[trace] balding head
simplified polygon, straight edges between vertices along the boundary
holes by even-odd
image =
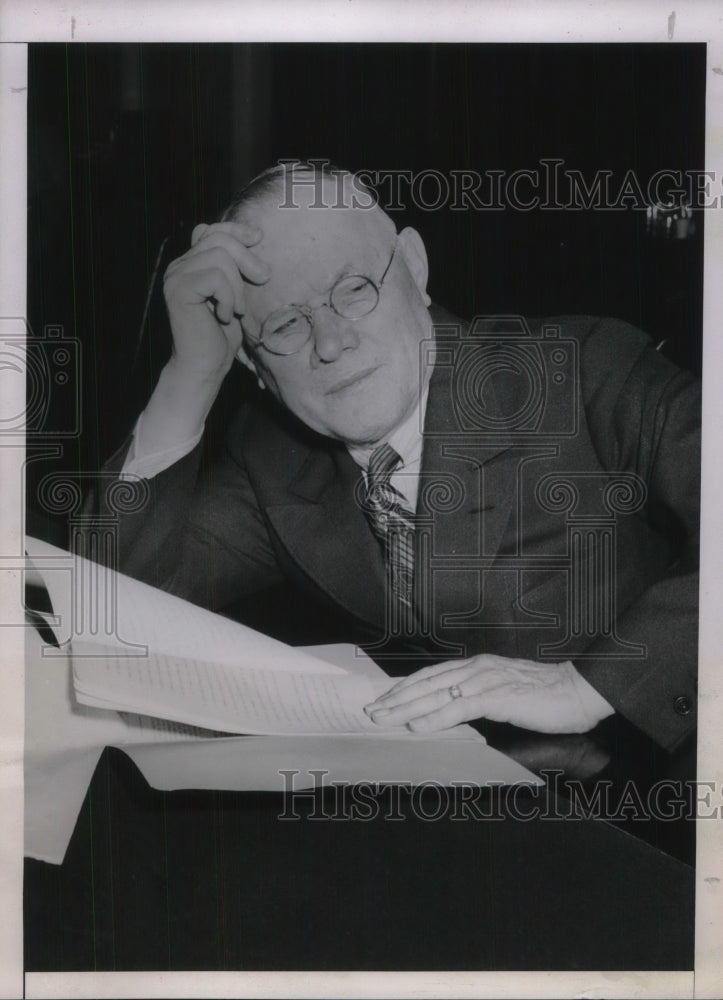
[[[247,183],[222,214],[221,221],[233,221],[244,219],[249,208],[256,203],[266,202],[269,206],[291,210],[302,207],[320,209],[325,207],[359,209],[374,214],[381,223],[393,228],[393,222],[379,206],[377,196],[357,174],[330,164],[326,161],[295,161],[278,164],[263,171]]]

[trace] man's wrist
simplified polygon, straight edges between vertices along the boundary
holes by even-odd
[[[208,414],[222,386],[226,373],[221,371],[201,372],[195,369],[190,369],[172,355],[162,370],[157,387],[164,399],[183,409],[194,422],[197,427],[202,427]]]
[[[189,440],[198,438],[203,431],[206,419],[220,389],[223,377],[199,375],[184,368],[172,357],[162,371],[153,394],[144,412],[144,418],[136,438],[136,444],[139,454],[152,454],[176,447]]]
[[[142,432],[144,414],[140,414],[134,430],[133,438],[120,475],[121,480],[132,477],[152,478],[172,465],[191,452],[199,442],[202,436],[202,431],[192,438],[186,440],[164,450],[151,453],[143,450],[140,440]]]

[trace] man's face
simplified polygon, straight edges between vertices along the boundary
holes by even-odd
[[[260,227],[265,235],[254,251],[271,266],[271,279],[262,286],[245,286],[247,312],[242,323],[256,368],[267,387],[301,420],[316,431],[351,444],[373,444],[391,433],[413,409],[419,395],[419,343],[430,336],[431,322],[426,306],[426,259],[420,237],[412,230],[406,230],[397,237],[388,218],[377,210],[328,208],[280,209],[270,199],[245,209],[244,218]],[[262,323],[272,312],[295,304],[313,307],[311,339],[297,354],[277,356],[258,345]],[[328,305],[330,288],[345,274],[367,275],[378,285],[396,246],[396,252],[381,289],[378,304],[372,312],[355,321],[340,317]]]

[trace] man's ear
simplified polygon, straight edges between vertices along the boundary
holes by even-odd
[[[419,233],[412,227],[407,227],[399,233],[398,239],[408,268],[427,306],[431,305],[431,299],[427,293],[428,267],[428,260],[423,240]]]

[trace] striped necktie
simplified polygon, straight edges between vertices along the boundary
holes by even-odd
[[[392,474],[401,461],[400,455],[388,444],[383,444],[371,454],[367,471],[367,486],[364,502],[364,509],[374,533],[384,547],[393,596],[411,608],[414,561],[414,513],[405,506],[405,499],[390,482]]]

